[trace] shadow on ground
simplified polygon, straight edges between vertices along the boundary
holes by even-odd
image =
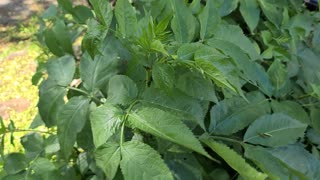
[[[0,3],[0,24],[3,26],[18,24],[28,19],[33,15],[38,13],[41,11],[50,4],[56,2],[56,0],[1,0]]]

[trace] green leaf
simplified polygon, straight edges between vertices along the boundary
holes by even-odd
[[[57,115],[61,107],[64,103],[63,97],[66,95],[66,88],[70,83],[72,81],[75,70],[75,62],[72,56],[67,55],[57,59],[53,59],[47,63],[48,79],[40,85],[39,96],[40,96],[38,106],[41,117],[44,122],[45,122],[46,126],[51,127],[56,124],[57,119]],[[60,87],[64,85],[65,87]]]
[[[39,175],[43,177],[47,176],[47,175],[56,170],[56,168],[55,166],[49,159],[41,157],[38,157],[31,165],[32,170],[36,173],[35,174]]]
[[[48,79],[49,80],[54,82],[58,85],[63,86],[69,86],[70,82],[73,80],[73,76],[75,72],[75,69],[76,67],[74,58],[71,56],[67,55],[56,59],[51,60],[47,63]]]
[[[212,101],[217,103],[218,101],[217,97],[216,96],[214,86],[211,80],[207,79],[201,74],[197,72],[187,71],[186,72],[180,75],[177,79],[176,84],[177,88],[186,94],[200,100]]]
[[[194,55],[196,51],[198,51],[202,46],[203,48],[203,44],[199,43],[184,43],[186,44],[182,44],[179,48],[177,52],[177,55],[179,59],[184,60],[192,60],[194,59]]]
[[[62,20],[57,20],[52,28],[53,33],[54,33],[57,40],[59,44],[63,50],[65,52],[71,55],[73,55],[74,54],[72,44],[71,35],[69,33],[67,28],[65,24]]]
[[[174,68],[170,65],[161,63],[155,63],[153,66],[152,71],[152,75],[153,81],[157,87],[165,89],[169,88],[167,89],[171,90],[174,87],[175,83],[175,72]]]
[[[112,8],[110,3],[107,3],[103,0],[90,0],[90,2],[93,8],[96,15],[99,20],[100,23],[107,27],[109,27],[111,23],[113,17],[113,13]]]
[[[77,19],[77,22],[81,24],[85,24],[88,19],[90,18],[94,18],[93,13],[92,14],[91,9],[86,6],[82,5],[78,5],[73,8],[73,15],[75,19],[76,21]],[[106,4],[108,4],[107,2]]]
[[[90,56],[86,53],[82,57],[80,61],[80,76],[84,84],[84,86],[87,90],[91,92],[95,92],[98,89],[102,90],[107,89],[107,85],[111,77],[118,73],[118,62],[115,56],[111,55],[110,56],[100,55],[96,55],[93,61]]]
[[[235,97],[230,99],[226,99],[213,106],[210,112],[210,116],[211,120],[209,128],[209,132],[217,134],[230,135],[239,131],[245,128],[251,123],[261,116],[270,113],[270,106],[268,101],[261,92],[255,92],[251,92],[246,95],[247,101],[240,97]]]
[[[260,9],[256,0],[242,0],[244,1],[240,1],[240,12],[245,21],[249,28],[251,32],[253,32],[257,26],[260,18]]]
[[[299,177],[299,179],[319,179],[320,177],[320,160],[311,154],[306,150],[304,148],[302,145],[294,144],[293,145],[289,145],[287,146],[270,149],[269,152],[275,157],[280,160],[283,165],[291,171],[291,173]]]
[[[280,113],[274,113],[276,114],[262,116],[250,125],[246,132],[244,136],[244,141],[254,144],[258,144],[266,146],[281,146],[292,143],[296,142],[297,139],[304,136],[304,132],[306,129],[307,125],[300,122],[284,114]]]
[[[245,143],[244,149],[245,147],[245,157],[246,157],[253,161],[261,170],[268,174],[269,178],[272,179],[277,180],[286,179],[290,179],[289,177],[291,176],[290,172],[282,166],[281,162],[275,157],[266,149],[258,146],[254,146],[246,144]]]
[[[244,78],[250,81],[259,87],[263,92],[269,96],[271,97],[273,88],[268,76],[268,75],[264,69],[261,65],[257,63],[252,61],[245,52],[240,48],[238,44],[236,44],[224,40],[210,39],[208,42],[209,46],[220,50],[226,55],[230,56],[233,60],[237,66],[244,74]]]
[[[275,60],[271,65],[269,68],[267,74],[268,72],[269,77],[274,88],[274,92],[277,96],[281,96],[282,95],[282,91],[280,90],[286,89],[289,82],[288,73],[287,67],[278,60]]]
[[[310,111],[310,115],[312,127],[319,133],[320,133],[320,120],[319,122],[320,116],[320,109],[315,108],[311,108]]]
[[[110,142],[109,142],[100,146],[94,153],[95,159],[98,167],[100,167],[103,171],[107,177],[109,179],[113,179],[115,176],[117,172],[120,162],[120,147],[118,143]]]
[[[198,17],[200,22],[200,37],[202,40],[205,39],[209,38],[213,35],[216,28],[218,27],[221,20],[219,15],[217,9],[214,4],[215,3],[214,0],[208,0],[207,2],[206,0],[206,5],[201,12]]]
[[[26,135],[21,138],[21,143],[23,146],[25,150],[25,156],[26,156],[28,160],[32,160],[38,156],[42,153],[44,152],[44,141],[42,136],[38,133],[32,133]]]
[[[215,31],[213,39],[223,40],[234,44],[240,47],[243,51],[247,53],[252,60],[255,60],[260,58],[260,56],[256,49],[255,49],[254,45],[250,40],[249,38],[244,35],[242,30],[239,26],[235,25],[225,24],[221,25],[219,25],[216,31]]]
[[[52,53],[57,56],[63,56],[65,54],[63,50],[60,46],[56,37],[54,33],[51,29],[46,29],[46,31],[45,29],[43,33],[44,37],[44,40],[46,45],[50,51]]]
[[[272,101],[271,103],[272,109],[274,113],[283,113],[295,119],[300,121],[302,123],[306,124],[310,124],[310,120],[307,113],[303,108],[301,105],[296,102],[287,100],[288,101],[282,101],[280,102],[276,101]]]
[[[135,127],[154,135],[159,137],[173,142],[193,150],[205,156],[210,157],[207,153],[202,147],[199,141],[195,137],[185,124],[175,116],[162,110],[154,108],[144,107],[133,113],[129,114],[129,118],[128,119],[129,123]]]
[[[232,0],[234,1],[226,0],[218,0],[220,1],[215,1],[215,5],[217,6],[220,16],[223,17],[228,15],[235,10],[238,6],[239,0]]]
[[[58,136],[61,150],[63,153],[65,158],[68,159],[72,151],[73,146],[76,140],[77,135],[82,129],[87,121],[89,104],[90,99],[80,96],[78,97],[74,97],[69,100],[67,104],[64,105],[59,114],[59,120],[57,124],[58,126]]]
[[[66,93],[66,89],[62,87],[56,86],[56,82],[52,81],[46,81],[41,84],[39,92],[39,96],[40,96],[38,104],[39,113],[46,126],[49,127],[56,125],[57,121],[57,117],[60,110],[64,104],[64,102],[63,98],[65,97]]]
[[[190,153],[166,153],[164,157],[165,162],[173,173],[174,178],[176,179],[185,180],[189,180],[202,179],[202,174],[203,168],[194,155]]]
[[[170,92],[170,94],[169,94],[165,91],[159,89],[151,88],[147,88],[143,94],[143,98],[142,103],[146,104],[146,105],[155,107],[161,109],[170,113],[180,118],[180,119],[184,119],[193,121],[197,123],[203,128],[204,128],[203,120],[205,115],[201,106],[201,105],[198,100],[197,100],[185,95],[178,90],[177,89]]]
[[[263,180],[267,178],[267,175],[263,173],[259,172],[248,164],[243,157],[242,157],[233,150],[231,149],[227,146],[221,143],[216,142],[209,137],[205,137],[201,138],[201,141],[208,145],[212,150],[225,160],[225,162],[240,174],[244,179],[253,180]]]
[[[313,35],[312,44],[313,48],[317,50],[317,52],[320,52],[320,24],[317,24],[315,27],[315,29],[313,33]]]
[[[59,5],[60,6],[66,11],[69,13],[71,13],[73,9],[72,2],[71,0],[57,0]]]
[[[231,178],[227,171],[224,169],[217,168],[213,170],[209,175],[211,179],[227,180],[230,180]]]
[[[121,120],[123,113],[121,109],[108,103],[105,103],[105,104],[93,110],[90,114],[90,119],[93,137],[95,147],[98,147],[108,141],[109,138],[113,135],[120,129],[121,121]]]
[[[136,98],[138,94],[138,90],[136,85],[134,81],[129,78],[128,76],[122,75],[116,75],[112,77],[109,82],[108,97],[107,99],[109,103],[116,104],[127,105],[131,103]]]
[[[20,153],[10,153],[12,154],[8,154],[5,159],[5,163],[3,167],[7,174],[11,175],[12,174],[16,174],[20,172],[25,170],[27,167],[28,166],[27,161],[24,155]]]
[[[186,43],[190,42],[194,39],[196,30],[196,19],[192,14],[191,10],[187,7],[184,1],[185,0],[173,0],[171,1],[173,8],[174,14],[173,18],[171,22],[171,27],[173,32],[175,36],[176,41],[180,43]]]
[[[208,46],[204,46],[200,48],[195,52],[194,57],[195,60],[200,60],[198,59],[207,60],[213,62],[217,61],[221,59],[224,59],[229,58],[223,54],[216,49]]]
[[[57,15],[57,6],[53,4],[52,4],[42,13],[41,18],[46,19],[54,19]]]
[[[108,30],[108,28],[107,28],[99,23],[99,22],[92,18],[90,18],[87,23],[88,28],[87,29],[86,33],[82,41],[82,49],[84,49],[89,53],[91,57],[94,57],[95,53],[99,53],[99,49],[98,48],[101,42],[106,37]]]
[[[226,73],[221,71],[216,67],[215,67],[213,63],[209,61],[201,59],[199,59],[195,61],[197,66],[199,67],[202,72],[216,83],[216,85],[222,88],[226,88],[231,90],[232,91],[237,92],[237,89],[229,82],[224,73]],[[222,61],[229,61],[227,60],[219,60]]]
[[[271,22],[278,28],[279,28],[282,22],[283,16],[281,12],[282,12],[282,9],[281,9],[276,6],[275,6],[267,1],[262,0],[258,0],[258,2],[264,14],[270,22]]]
[[[160,40],[154,40],[152,41],[150,46],[151,50],[162,53],[163,54],[167,56],[169,56],[168,52],[166,51],[165,46]]]
[[[121,168],[125,179],[136,180],[148,180],[152,179],[167,180],[172,180],[174,179],[170,171],[157,152],[149,146],[141,142],[137,141],[131,141],[124,143],[121,147],[121,153],[122,159],[120,163]]]
[[[137,22],[136,13],[133,7],[129,2],[128,0],[118,0],[115,7],[115,16],[117,20],[118,25],[118,29],[120,33],[120,36],[125,39],[134,37],[136,35],[137,27]]]
[[[4,123],[3,119],[0,115],[0,127],[1,125],[0,131],[0,135],[7,133],[6,132],[6,127]]]

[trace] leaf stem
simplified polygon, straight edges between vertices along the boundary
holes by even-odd
[[[135,105],[140,101],[138,100],[136,100],[132,103],[131,103],[124,118],[121,128],[120,139],[120,147],[121,147],[124,141],[124,132],[125,124],[128,118],[129,114],[134,106]]]
[[[124,134],[125,120],[122,124],[121,128],[120,139],[120,147],[122,147],[124,140]]]
[[[16,129],[13,131],[7,131],[4,133],[10,133],[25,132],[36,132],[46,134],[54,135],[55,134],[48,131],[44,131],[31,129]]]
[[[86,95],[90,98],[99,102],[102,104],[104,104],[101,100],[94,96],[88,93],[88,92],[81,89],[68,86],[67,88],[66,86],[67,89],[76,91],[82,93]]]

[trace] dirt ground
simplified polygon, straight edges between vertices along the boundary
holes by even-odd
[[[35,26],[31,32],[21,32],[24,31],[30,31],[30,27],[24,29],[25,23],[31,21],[39,15],[51,4],[57,4],[57,0],[0,0],[0,78],[0,115],[5,120],[9,119],[13,111],[17,113],[21,112],[24,113],[35,107],[34,101],[37,101],[37,88],[31,85],[31,79],[32,75],[35,71],[37,65],[35,59],[39,53],[40,49],[30,48],[33,44],[29,40],[33,37],[32,32],[37,30]],[[72,0],[76,4],[85,4],[86,0]],[[33,92],[32,96],[26,94],[26,92]],[[37,24],[37,22],[33,22],[33,24]],[[19,35],[21,34],[27,34],[25,35]]]

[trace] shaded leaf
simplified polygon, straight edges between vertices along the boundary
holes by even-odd
[[[77,134],[81,131],[85,124],[87,120],[88,114],[89,102],[90,100],[84,97],[80,96],[78,97],[74,97],[69,100],[67,104],[64,105],[59,114],[59,120],[57,124],[58,126],[58,136],[61,150],[63,153],[65,158],[68,159],[72,151],[73,146],[76,140]]]
[[[283,168],[283,167],[280,161],[270,153],[267,149],[257,146],[247,145],[247,144],[244,146],[245,150],[245,156],[254,162],[260,169],[266,173],[267,173],[270,178],[270,179],[279,180],[289,180],[292,175],[291,174],[288,169]]]
[[[240,12],[245,21],[249,28],[251,32],[253,32],[257,26],[260,18],[260,9],[256,0],[242,0],[244,1],[240,1]]]
[[[282,14],[282,9],[281,9],[276,6],[275,6],[267,1],[262,0],[258,0],[260,7],[262,10],[262,11],[269,21],[273,23],[277,28],[279,28],[282,22],[283,15]]]
[[[298,179],[319,179],[320,177],[320,161],[314,156],[304,149],[302,145],[295,144],[293,145],[289,145],[272,149],[269,150],[270,153],[281,161],[285,167],[289,169],[292,174],[294,174],[300,178]]]
[[[164,159],[166,163],[172,172],[175,179],[186,180],[193,180],[197,179],[201,180],[202,178],[202,171],[203,169],[193,154],[189,153],[166,153]]]
[[[25,150],[25,155],[28,160],[32,160],[38,156],[42,153],[44,152],[44,141],[42,136],[38,133],[33,133],[25,135],[21,139],[21,143],[23,146]]]
[[[6,172],[6,173],[10,175],[11,174],[16,174],[20,172],[25,170],[27,167],[28,166],[27,161],[24,155],[20,153],[10,153],[12,154],[8,154],[5,159],[5,163],[3,167],[3,168]]]

